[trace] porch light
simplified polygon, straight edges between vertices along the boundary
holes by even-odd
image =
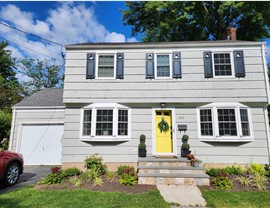
[[[161,108],[165,108],[166,104],[167,103],[160,103],[161,107]]]

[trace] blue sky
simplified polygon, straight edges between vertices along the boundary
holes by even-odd
[[[122,42],[126,41],[130,42],[141,41],[141,37],[139,35],[135,37],[131,37],[131,27],[122,25],[120,8],[126,9],[124,1],[111,1],[79,2],[77,1],[73,2],[67,1],[63,2],[45,1],[46,2],[38,1],[19,2],[11,1],[2,1],[0,4],[0,21],[4,23],[22,30],[65,45],[70,44],[86,42]],[[42,59],[47,58],[55,58],[58,64],[63,64],[61,53],[64,50],[61,46],[44,41],[25,34],[4,26],[0,24],[0,41],[5,39],[9,41],[9,49],[11,49],[14,57],[21,58],[25,56]],[[267,58],[270,62],[270,42],[268,38],[268,54]]]

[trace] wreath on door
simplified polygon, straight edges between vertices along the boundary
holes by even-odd
[[[159,123],[158,122],[158,127],[161,133],[163,132],[167,132],[169,130],[169,126],[165,119],[163,117]]]

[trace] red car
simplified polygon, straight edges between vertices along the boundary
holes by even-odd
[[[0,150],[0,181],[4,183],[5,186],[9,186],[13,185],[18,181],[20,174],[24,173],[23,172],[23,156],[20,154],[8,151]]]

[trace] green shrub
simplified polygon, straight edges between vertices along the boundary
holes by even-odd
[[[132,186],[136,184],[137,182],[137,178],[134,176],[125,174],[123,175],[122,175],[118,181],[121,185],[125,185],[125,186],[129,185],[127,186]]]
[[[115,176],[115,172],[109,171],[107,173],[107,180],[112,181],[114,180]]]
[[[67,169],[63,170],[62,169],[62,173],[63,175],[68,177],[80,175],[81,173],[81,172],[78,168],[74,167],[70,168]]]
[[[266,172],[263,166],[259,164],[251,164],[249,168],[249,171],[253,174],[265,175]]]
[[[182,136],[182,143],[187,143],[189,139],[189,136],[185,134],[185,135]]]
[[[187,143],[183,143],[181,147],[181,150],[189,150],[190,149],[190,145]]]
[[[93,169],[98,170],[99,175],[104,175],[107,171],[107,166],[102,163],[103,159],[97,154],[95,154],[90,156],[85,159],[85,167],[88,169]]]
[[[81,178],[82,180],[86,180],[90,182],[94,181],[95,179],[99,177],[99,171],[96,169],[91,169],[89,170],[88,170],[85,172],[81,174]]]
[[[146,150],[146,144],[144,143],[140,143],[138,147],[140,151],[141,150]]]
[[[119,176],[123,176],[124,174],[128,175],[133,176],[135,175],[135,171],[133,166],[123,165],[122,165],[118,167],[117,173]]]
[[[94,179],[94,186],[100,186],[104,183],[103,182],[102,178],[98,177]]]
[[[74,184],[76,186],[74,187],[78,187],[82,186],[82,182],[80,178],[75,177],[73,178],[72,178],[68,181]]]
[[[59,184],[63,182],[64,180],[64,174],[63,176],[62,172],[57,172],[59,173],[51,173],[46,176],[41,182],[38,183],[41,184],[49,184],[47,185],[54,184]]]
[[[243,171],[244,172],[242,168],[239,166],[234,166],[234,165],[230,167],[229,166],[224,169],[225,172],[230,175],[243,175]]]
[[[265,175],[255,174],[253,175],[255,176],[253,176],[256,187],[260,190],[264,190],[265,188],[265,183],[267,179]]]
[[[145,143],[146,137],[143,133],[141,136],[140,134],[140,143]]]
[[[227,190],[231,189],[233,184],[231,180],[227,177],[221,176],[214,178],[212,182],[212,184],[213,184],[215,188],[220,188],[222,190]]]
[[[270,164],[265,164],[264,168],[265,172],[265,175],[268,177],[270,177]]]
[[[253,180],[250,178],[245,176],[241,176],[236,179],[243,185],[246,186],[250,186],[252,184]]]

